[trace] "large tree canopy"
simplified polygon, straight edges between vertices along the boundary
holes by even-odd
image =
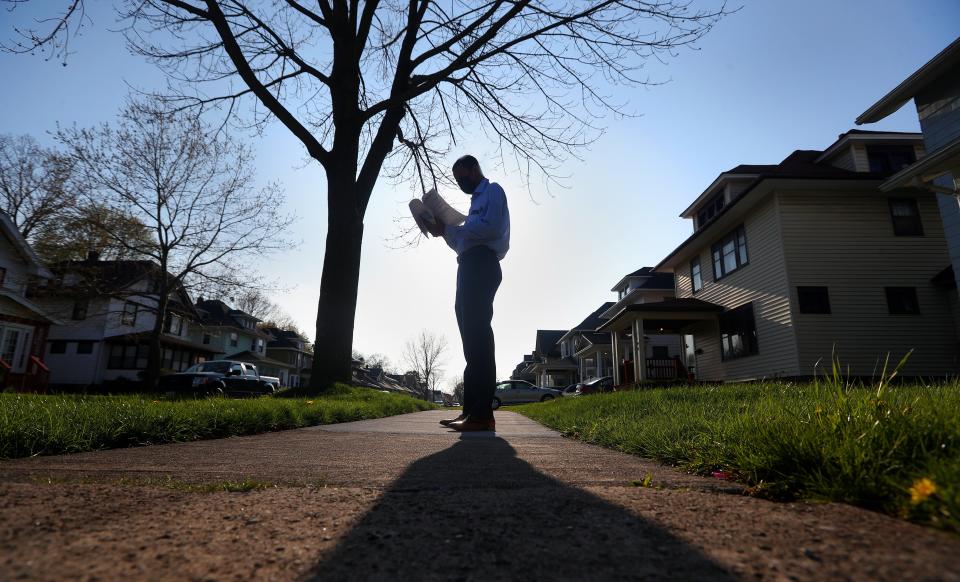
[[[626,106],[610,98],[610,86],[644,84],[639,69],[648,58],[660,58],[703,37],[724,13],[722,1],[703,8],[685,0],[491,0],[484,2],[416,0],[273,0],[121,0],[120,9],[130,47],[161,67],[169,78],[168,105],[200,111],[216,108],[227,118],[260,125],[275,119],[284,125],[326,171],[328,215],[326,247],[318,310],[316,354],[311,382],[316,390],[349,377],[364,216],[375,183],[379,176],[416,177],[425,188],[441,178],[445,155],[456,142],[482,129],[502,155],[522,172],[550,176],[557,163],[599,135],[598,117]],[[44,49],[64,58],[71,35],[84,20],[83,0],[63,0],[60,16],[44,22],[45,28],[19,27],[7,49],[26,52]]]

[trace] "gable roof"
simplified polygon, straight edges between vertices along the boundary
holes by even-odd
[[[267,348],[278,348],[299,349],[305,351],[302,347],[298,348],[297,342],[301,343],[304,347],[308,340],[295,331],[289,330],[284,330],[277,328],[264,328],[263,331],[271,336],[273,339],[267,342]]]
[[[644,267],[621,278],[611,289],[611,291],[618,291],[622,288],[627,285],[627,280],[634,277],[647,277],[647,280],[636,286],[635,289],[646,289],[650,290],[665,289],[674,289],[674,284],[673,275],[669,273],[656,272],[653,267]]]
[[[201,299],[197,301],[196,307],[201,317],[201,323],[210,326],[216,326],[235,327],[251,332],[256,331],[242,326],[236,321],[235,317],[242,317],[251,319],[255,321],[260,321],[259,319],[241,310],[233,309],[220,300],[207,300]]]
[[[13,222],[9,215],[0,210],[0,229],[10,242],[12,247],[20,254],[27,266],[30,274],[45,278],[52,278],[52,274],[44,265]]]
[[[926,88],[929,84],[948,74],[960,65],[960,36],[944,49],[855,119],[857,125],[880,121],[901,108],[904,104]]]
[[[833,180],[852,180],[875,181],[882,180],[886,175],[870,172],[858,172],[836,167],[826,163],[818,162],[824,152],[817,150],[796,150],[770,169],[757,175],[750,185],[720,211],[710,223],[716,223],[718,218],[725,215],[747,198],[748,194],[764,182],[771,179],[804,180],[816,179]],[[665,266],[674,256],[708,232],[709,226],[698,229],[663,259],[653,269],[659,269]]]
[[[554,351],[559,355],[558,351],[555,349],[559,341],[568,330],[537,330],[536,335],[535,352],[542,356],[547,356],[554,355]]]

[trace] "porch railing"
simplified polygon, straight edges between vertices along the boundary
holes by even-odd
[[[686,371],[678,358],[646,358],[646,378],[649,380],[673,380],[686,378]]]

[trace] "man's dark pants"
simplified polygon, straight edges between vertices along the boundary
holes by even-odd
[[[463,379],[464,387],[463,407],[464,413],[476,419],[492,419],[492,405],[496,384],[495,346],[491,324],[493,313],[493,301],[502,278],[501,268],[496,253],[486,246],[476,246],[458,256],[457,287],[455,309],[466,362]]]

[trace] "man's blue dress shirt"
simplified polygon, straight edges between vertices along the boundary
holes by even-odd
[[[496,183],[491,182],[485,177],[477,187],[472,195],[469,213],[464,223],[459,226],[447,226],[444,235],[445,242],[459,255],[476,246],[483,245],[492,249],[501,261],[509,250],[510,228],[510,220],[508,207],[504,190]]]

